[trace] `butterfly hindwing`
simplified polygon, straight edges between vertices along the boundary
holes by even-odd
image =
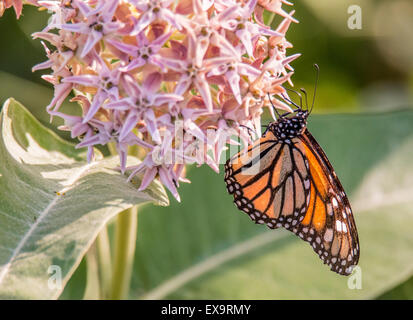
[[[300,138],[302,142],[303,148],[310,165],[310,201],[304,219],[296,230],[299,237],[310,243],[314,250],[324,262],[334,271],[340,274],[347,275],[351,273],[353,266],[358,263],[359,255],[359,244],[357,231],[350,204],[342,186],[335,172],[325,154],[319,145],[307,129]]]

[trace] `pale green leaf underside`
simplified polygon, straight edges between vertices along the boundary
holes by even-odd
[[[182,204],[173,203],[169,208],[144,208],[140,214],[140,230],[131,298],[216,299],[363,299],[376,297],[413,275],[413,163],[413,111],[402,111],[389,114],[363,115],[311,116],[309,126],[311,131],[325,150],[348,194],[353,207],[360,238],[361,252],[360,265],[362,273],[362,290],[350,290],[347,285],[348,278],[332,273],[318,258],[309,245],[285,230],[270,230],[265,227],[253,224],[247,216],[236,209],[226,191],[222,175],[216,175],[207,168],[193,168],[190,172],[191,185],[185,185],[180,188]]]
[[[98,154],[97,161],[88,164],[85,160],[84,150],[76,150],[73,145],[61,139],[51,131],[42,126],[24,107],[13,99],[8,99],[3,108],[0,121],[0,287],[0,299],[43,299],[58,298],[62,288],[47,285],[50,275],[47,271],[51,265],[60,266],[64,285],[75,269],[100,230],[110,218],[125,209],[137,204],[150,201],[167,206],[168,200],[163,188],[158,184],[152,184],[147,192],[138,192],[135,184],[126,182],[126,177],[114,169],[118,164],[118,157],[104,158]]]

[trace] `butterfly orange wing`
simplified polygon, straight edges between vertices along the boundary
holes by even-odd
[[[309,163],[310,171],[310,201],[305,216],[296,231],[299,236],[310,243],[314,250],[327,265],[329,265],[330,269],[340,274],[346,275],[350,274],[354,266],[358,263],[360,250],[357,230],[349,201],[339,180],[336,174],[324,152],[308,130],[306,130],[299,138],[302,142],[301,146]]]
[[[296,137],[288,144],[278,141],[272,132],[268,132],[245,151],[239,153],[227,161],[225,178],[228,192],[234,195],[234,202],[239,209],[247,213],[256,223],[265,224],[271,228],[283,227],[291,231],[310,244],[323,261],[334,271],[340,274],[350,274],[353,265],[357,264],[359,256],[359,248],[357,232],[349,202],[339,181],[330,163],[321,148],[306,129],[303,134]]]
[[[297,226],[299,222],[303,220],[310,197],[310,182],[308,162],[298,148],[285,144],[279,143],[271,132],[267,132],[265,136],[258,140],[245,151],[239,153],[227,161],[225,179],[229,193],[234,194],[234,201],[237,207],[248,214],[257,223],[267,224],[270,228]]]

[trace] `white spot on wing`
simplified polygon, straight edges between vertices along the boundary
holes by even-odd
[[[343,231],[342,230],[342,225],[341,221],[337,220],[336,223],[336,230],[339,232]]]

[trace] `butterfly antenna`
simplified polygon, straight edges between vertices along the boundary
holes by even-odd
[[[307,111],[309,110],[308,100],[308,96],[306,90],[304,88],[300,88],[300,91],[304,94],[305,98],[305,102]]]
[[[312,104],[310,111],[310,114],[312,110],[314,105],[316,94],[318,82],[319,75],[320,69],[318,65],[319,64],[314,64],[314,66],[316,70],[316,78],[314,92]]]
[[[270,93],[268,93],[268,97],[270,102],[272,106],[279,118],[281,117],[281,116],[277,109],[273,103],[271,98]]]

